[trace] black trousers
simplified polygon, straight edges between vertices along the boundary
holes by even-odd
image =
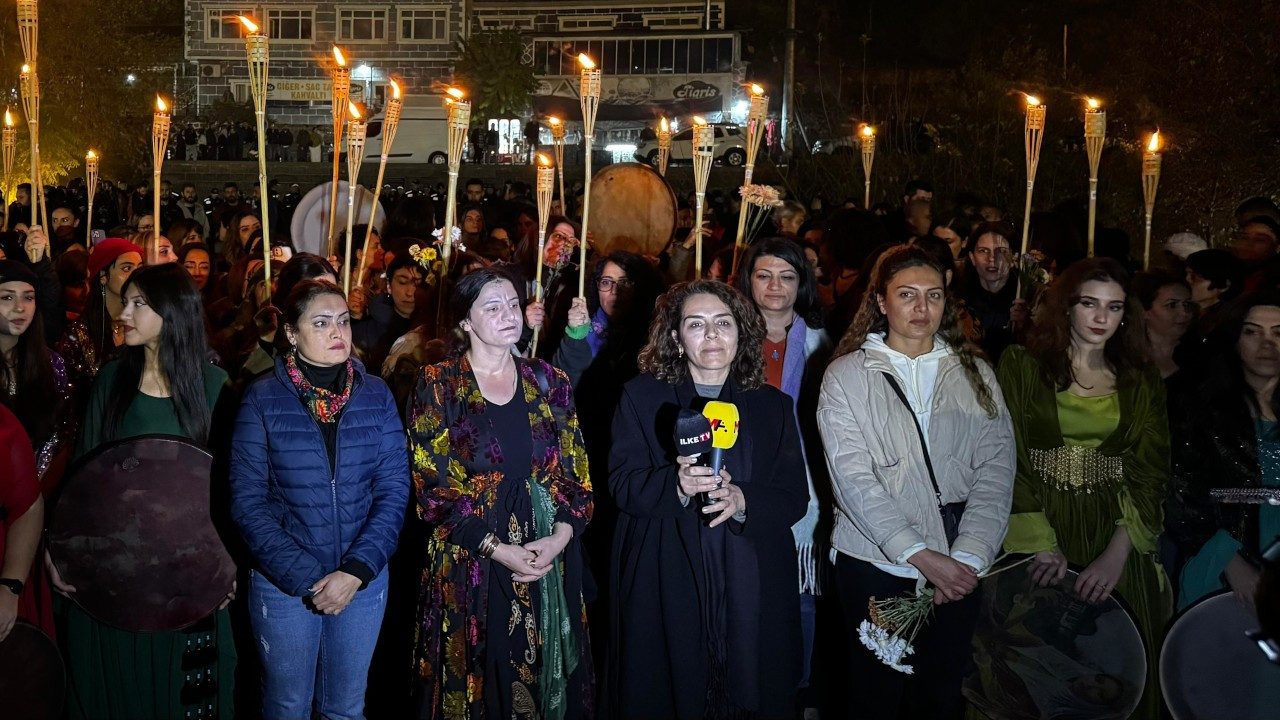
[[[858,637],[858,625],[869,617],[868,602],[872,596],[882,600],[914,593],[915,580],[897,577],[878,569],[872,564],[840,554],[836,564],[836,579],[848,635],[850,658],[850,716],[866,720],[958,720],[964,716],[966,703],[961,694],[961,684],[972,658],[971,640],[979,609],[979,589],[962,600],[937,606],[931,620],[918,634],[914,643],[915,652],[904,660],[915,669],[911,676],[892,669],[878,660],[873,652],[864,647]]]

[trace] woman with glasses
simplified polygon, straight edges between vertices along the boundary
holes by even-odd
[[[579,308],[570,319],[571,306],[576,295],[579,266],[579,224],[563,217],[551,217],[548,221],[548,233],[542,255],[542,280],[544,289],[542,303],[532,302],[526,308],[525,318],[531,328],[539,328],[538,356],[550,360],[573,320],[586,323],[585,308]],[[530,300],[536,297],[535,280],[537,267],[530,263],[526,270]]]

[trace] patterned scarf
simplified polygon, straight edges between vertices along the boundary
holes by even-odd
[[[296,361],[296,353],[290,353],[285,356],[286,371],[297,390],[303,403],[318,422],[326,424],[335,422],[351,396],[354,374],[353,363],[348,359],[345,368],[345,379],[342,392],[338,393],[327,389],[314,387],[304,376]]]

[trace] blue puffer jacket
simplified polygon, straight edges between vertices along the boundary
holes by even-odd
[[[323,435],[286,373],[284,360],[277,357],[274,371],[258,380],[246,391],[236,421],[230,466],[231,514],[254,558],[256,568],[280,590],[294,596],[303,597],[318,580],[354,560],[378,575],[395,548],[408,503],[409,480],[406,436],[391,393],[381,378],[366,374],[363,365],[356,360],[352,394],[338,420],[335,471],[331,472]]]

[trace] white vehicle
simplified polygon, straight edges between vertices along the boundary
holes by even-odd
[[[430,95],[406,95],[403,99],[401,118],[387,163],[446,164],[448,148],[447,111],[440,96]],[[379,162],[382,149],[382,129],[384,121],[384,113],[377,113],[368,124],[366,134],[365,162]]]
[[[746,144],[739,127],[735,125],[714,125],[713,158],[714,162],[736,167],[744,165],[746,161]],[[693,157],[692,126],[676,133],[672,136],[670,146],[670,163],[691,163]],[[658,142],[656,138],[641,140],[635,151],[637,161],[647,163],[654,167],[658,167]]]

